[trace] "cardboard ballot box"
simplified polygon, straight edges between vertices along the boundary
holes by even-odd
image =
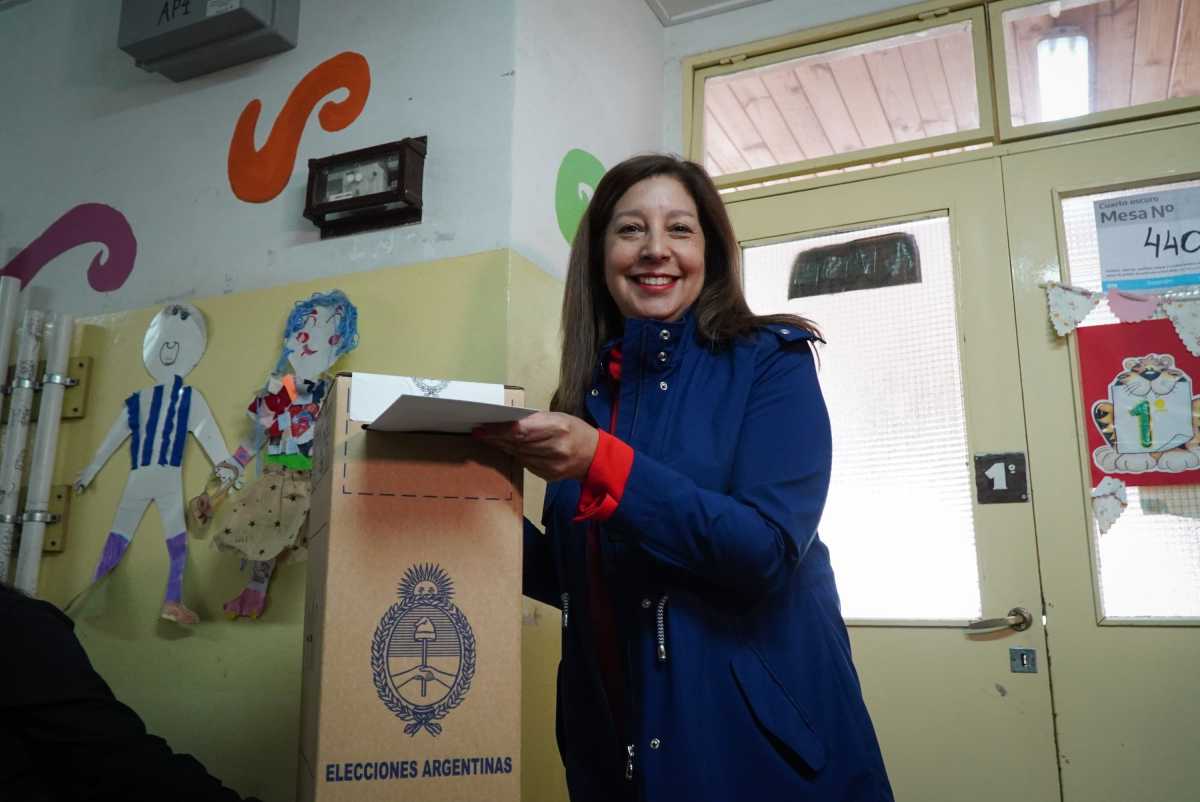
[[[464,434],[387,432],[364,429],[395,394],[398,377],[339,375],[318,423],[314,456],[303,667],[299,799],[306,801],[400,799],[518,801],[520,785],[520,650],[522,513],[521,470],[510,458]],[[521,403],[523,391],[492,384],[483,388],[511,407]]]

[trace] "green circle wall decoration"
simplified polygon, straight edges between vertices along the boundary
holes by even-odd
[[[555,196],[555,208],[558,224],[561,232],[568,244],[572,242],[576,231],[597,184],[605,172],[603,164],[592,154],[580,149],[572,149],[564,156],[557,173]]]

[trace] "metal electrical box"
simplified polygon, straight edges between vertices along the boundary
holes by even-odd
[[[122,0],[118,46],[134,58],[138,67],[178,82],[294,48],[297,42],[300,0]]]

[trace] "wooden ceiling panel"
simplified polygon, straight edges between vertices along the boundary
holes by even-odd
[[[860,54],[852,57],[836,59],[830,62],[830,68],[859,137],[863,147],[877,147],[890,145],[896,142],[889,121],[885,114],[866,62]]]
[[[1180,17],[1181,0],[1141,0],[1139,5],[1137,33],[1135,43],[1131,98],[1134,105],[1166,99],[1167,95]]]
[[[732,80],[730,84],[733,93],[756,128],[762,139],[766,144],[776,164],[780,164],[803,160],[805,155],[794,137],[778,106],[758,74],[751,73],[745,77]]]
[[[1200,96],[1200,0],[1187,0],[1183,4],[1181,15],[1180,26],[1170,84],[1170,97],[1189,97]]]
[[[922,41],[905,45],[901,49],[904,62],[926,133],[930,136],[954,133],[957,129],[955,114],[946,77],[936,42],[932,41]]]
[[[885,113],[890,121],[896,142],[902,142],[927,137],[899,48],[889,48],[884,50],[866,54],[865,59]]]
[[[1095,110],[1100,111],[1126,107],[1130,104],[1134,49],[1138,20],[1138,0],[1108,0],[1097,6],[1096,23],[1095,56],[1093,60],[1096,69],[1094,98]]]
[[[807,159],[827,157],[834,153],[832,145],[827,137],[822,123],[813,109],[794,70],[786,66],[779,69],[764,72],[761,78],[788,124],[791,131]]]
[[[936,41],[954,110],[957,128],[961,131],[979,128],[979,110],[973,45],[969,34],[957,34],[938,37]]]
[[[862,149],[863,145],[828,63],[799,62],[793,69],[816,115],[820,120],[835,152],[844,153]]]
[[[1008,25],[1005,29],[1005,34],[1002,38],[1004,42],[1005,52],[1005,62],[1009,96],[1009,102],[1012,126],[1022,125],[1026,120],[1026,112],[1024,104],[1024,95],[1023,80],[1012,26]]]
[[[732,142],[719,122],[710,111],[705,113],[704,138],[707,155],[717,166],[716,174],[725,174],[749,170],[750,166],[736,145]]]
[[[729,81],[710,81],[706,87],[706,108],[710,109],[713,116],[720,120],[721,127],[746,161],[754,168],[771,166],[780,163],[775,160],[762,136],[733,93]]]

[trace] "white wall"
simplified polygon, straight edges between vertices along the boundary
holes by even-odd
[[[671,27],[665,28],[665,54],[663,98],[664,117],[662,149],[673,152],[682,153],[682,83],[681,60],[687,57],[709,51],[813,28],[839,21],[867,15],[910,4],[893,0],[842,0],[836,3],[816,2],[809,0],[773,0],[765,3]]]
[[[297,49],[179,84],[140,70],[116,45],[120,4],[117,0],[39,0],[0,11],[0,104],[0,150],[5,168],[0,184],[0,265],[7,262],[67,210],[82,202],[100,202],[116,208],[129,220],[139,245],[134,270],[124,285],[110,294],[93,291],[83,275],[99,246],[77,247],[47,265],[33,283],[48,290],[52,306],[81,315],[128,309],[194,296],[203,296],[481,251],[508,245],[510,226],[515,0],[303,0]],[[371,90],[362,115],[341,132],[324,132],[313,115],[306,126],[289,186],[274,200],[260,205],[242,202],[230,190],[225,163],[235,122],[246,103],[257,97],[264,103],[256,139],[261,146],[290,90],[317,64],[347,49],[364,54],[371,68]],[[424,220],[418,225],[320,242],[316,228],[301,216],[308,159],[416,135],[429,135]]]
[[[569,246],[560,231],[555,213],[556,176],[565,153],[578,148],[593,154],[607,169],[633,154],[657,149],[661,137],[663,29],[643,0],[517,0],[517,78],[513,135],[512,240],[514,247],[552,275],[564,276]]]
[[[778,0],[664,29],[641,0],[302,0],[299,47],[289,52],[179,84],[138,69],[116,45],[120,4],[114,0],[40,0],[0,10],[0,47],[6,69],[0,71],[0,147],[7,169],[0,187],[0,264],[6,263],[70,208],[86,201],[111,205],[128,219],[139,245],[134,271],[119,290],[102,294],[89,287],[84,272],[101,246],[81,245],[47,264],[34,281],[54,308],[92,314],[328,276],[422,261],[512,245],[552,275],[563,275],[568,250],[554,213],[555,178],[564,154],[576,147],[594,154],[607,168],[633,153],[656,149],[681,152],[681,59],[689,55],[896,7],[896,0],[852,0],[834,5]],[[346,49],[363,53],[371,66],[372,86],[363,114],[343,131],[329,133],[309,119],[288,188],[268,204],[248,204],[233,196],[225,170],[230,138],[240,110],[255,97],[264,103],[257,134],[260,145],[291,89],[317,64]],[[423,223],[321,242],[314,227],[301,216],[307,159],[422,133],[430,136]]]

